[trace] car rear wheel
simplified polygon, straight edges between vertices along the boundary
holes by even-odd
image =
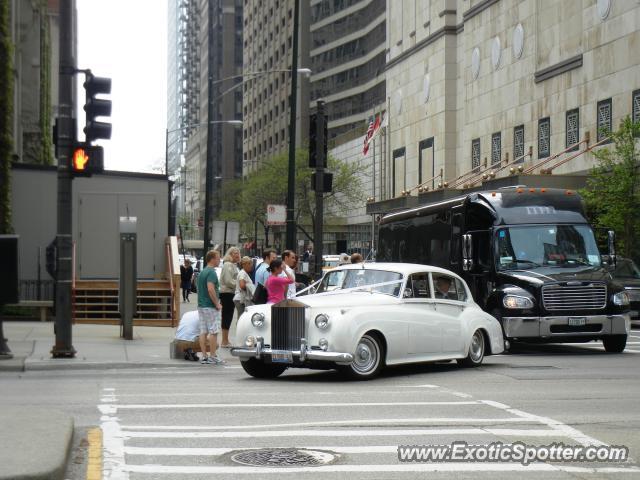
[[[475,367],[481,365],[484,357],[485,347],[485,338],[481,330],[476,330],[471,339],[467,356],[463,359],[458,359],[457,363],[462,366],[467,367]]]
[[[351,379],[360,380],[368,380],[376,377],[384,366],[384,347],[378,336],[372,333],[366,333],[359,341],[355,349],[354,359],[351,364],[339,367],[340,371]]]
[[[606,352],[613,353],[619,353],[623,352],[626,346],[627,339],[627,335],[611,335],[603,337],[603,342]]]
[[[241,362],[241,364],[246,373],[256,378],[260,378],[264,379],[275,378],[282,374],[287,368],[287,366],[281,365],[266,364],[254,358],[249,359]]]

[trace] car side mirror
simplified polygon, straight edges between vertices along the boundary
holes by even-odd
[[[462,241],[463,271],[470,271],[474,268],[473,261],[473,243],[471,234],[464,234],[462,237]]]
[[[403,297],[406,298],[411,298],[413,297],[413,293],[411,289],[409,288],[405,288],[403,292]]]

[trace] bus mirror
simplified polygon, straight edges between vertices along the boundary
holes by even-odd
[[[472,237],[471,234],[465,234],[462,236],[462,240],[463,270],[466,271],[472,271],[473,267]]]
[[[612,267],[615,267],[616,263],[615,240],[615,233],[613,230],[609,230],[608,233],[608,244],[609,258],[609,262]]]

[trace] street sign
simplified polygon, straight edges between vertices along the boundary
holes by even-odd
[[[286,225],[286,205],[267,205],[267,225]]]

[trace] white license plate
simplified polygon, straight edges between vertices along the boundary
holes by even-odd
[[[293,363],[292,353],[289,351],[272,351],[271,358],[272,362],[277,363]]]
[[[570,317],[568,320],[568,325],[571,326],[584,326],[586,323],[586,318],[584,317]]]

